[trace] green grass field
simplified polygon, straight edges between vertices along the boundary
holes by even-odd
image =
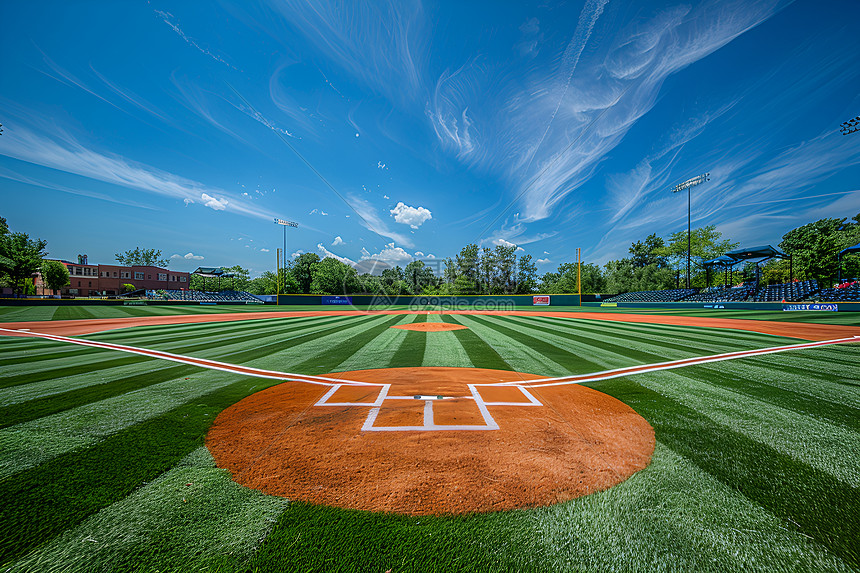
[[[469,516],[411,517],[334,509],[271,497],[235,484],[202,445],[207,430],[220,410],[277,382],[133,355],[42,340],[0,337],[0,571],[530,571],[731,570],[860,571],[860,344],[840,345],[734,360],[597,382],[589,385],[630,405],[655,428],[657,444],[650,466],[611,490],[549,507]],[[745,332],[577,319],[575,310],[569,318],[427,315],[305,317],[126,329],[85,336],[94,340],[120,343],[269,369],[310,374],[381,367],[442,366],[493,368],[556,376],[792,343],[799,340]],[[159,314],[274,310],[270,307],[0,307],[0,321],[102,318]],[[426,333],[388,328],[417,320],[444,321],[468,325],[468,330]],[[850,312],[791,319],[860,324]],[[785,319],[789,313],[732,314],[731,318]]]

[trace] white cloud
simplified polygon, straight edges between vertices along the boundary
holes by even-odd
[[[332,243],[332,246],[335,246],[340,245],[345,243],[341,237],[337,235]]]
[[[34,164],[128,188],[156,195],[182,200],[186,206],[208,196],[227,210],[249,216],[269,219],[270,213],[236,198],[224,199],[214,199],[215,195],[230,196],[226,192],[180,176],[115,155],[102,154],[86,148],[66,132],[54,125],[44,124],[43,130],[52,134],[56,139],[40,136],[24,127],[18,127],[13,135],[0,137],[0,154]],[[220,210],[213,202],[210,207]]]
[[[385,164],[380,161],[379,161],[377,165],[378,168],[381,169],[387,169],[386,164]]]
[[[309,215],[320,214],[318,215],[326,216],[329,214],[319,209],[316,209],[316,208],[309,212]]]
[[[424,255],[424,253],[420,251],[416,251],[415,254],[415,256],[419,257],[423,257]]]
[[[340,256],[327,250],[325,246],[321,243],[318,242],[317,249],[322,258],[333,258],[351,266],[355,264],[355,262],[348,258]]]
[[[537,258],[536,263],[541,264],[545,264],[550,262],[550,259],[548,258],[541,258],[543,259],[538,259]]]
[[[291,254],[291,258],[294,259],[301,255],[302,253],[303,255],[305,251],[304,251],[300,249]]]
[[[203,260],[205,257],[198,255],[194,255],[193,252],[189,252],[184,255],[178,254],[174,254],[169,258],[174,259],[197,260]]]
[[[393,266],[404,266],[415,258],[402,248],[396,246],[393,242],[386,245],[379,253],[371,254],[367,249],[363,248],[362,253],[361,260],[365,260],[372,259],[381,261]]]
[[[209,195],[206,193],[201,193],[201,199],[206,207],[209,207],[215,210],[225,210],[228,203],[227,199],[218,199]]]
[[[409,225],[412,229],[418,229],[423,223],[432,218],[431,212],[427,209],[423,207],[413,207],[405,205],[403,202],[398,202],[394,209],[389,211],[397,223],[405,224]]]
[[[516,244],[501,238],[497,238],[492,241],[493,244],[497,246],[512,247],[516,247],[515,252],[524,252],[523,248],[516,245]]]
[[[270,249],[265,248],[261,248],[260,251],[260,252],[264,252],[266,253],[270,252]]]
[[[413,242],[409,236],[389,230],[386,224],[378,215],[374,207],[364,199],[351,195],[346,197],[349,204],[360,217],[363,225],[368,229],[381,236],[386,237],[396,242],[408,247],[413,246]],[[350,215],[345,216],[350,218]]]

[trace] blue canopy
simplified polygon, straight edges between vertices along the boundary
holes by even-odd
[[[860,252],[860,243],[857,243],[859,244],[847,248],[842,250],[839,254],[841,255],[853,253],[858,252]]]
[[[769,258],[788,258],[788,255],[769,245],[759,246],[758,247],[737,249],[726,253],[726,255],[737,261],[750,259]]]
[[[721,255],[721,256],[708,260],[707,260],[702,263],[706,266],[720,265],[724,266],[728,266],[732,265],[738,261],[734,258],[726,255]]]

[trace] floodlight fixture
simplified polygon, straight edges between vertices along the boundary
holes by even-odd
[[[686,288],[690,289],[691,245],[691,188],[709,181],[709,173],[704,173],[683,182],[671,188],[672,193],[677,193],[687,189],[688,193],[688,245],[687,260],[686,283]]]
[[[840,126],[841,131],[843,135],[847,135],[855,132],[860,131],[860,116],[844,121]]]
[[[291,227],[296,228],[299,226],[298,223],[278,218],[274,218],[274,224],[283,226],[284,233],[283,236],[283,266],[284,272],[286,272],[287,264],[287,227]]]

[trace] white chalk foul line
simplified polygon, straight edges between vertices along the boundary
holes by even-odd
[[[0,328],[0,331],[91,347],[120,351],[192,365],[210,369],[256,377],[288,381],[298,381],[327,386],[336,385],[381,386],[379,384],[353,381],[267,370],[181,355],[165,352],[129,346],[42,333]]]
[[[484,384],[480,386],[507,386],[514,385],[526,388],[533,388],[577,384],[664,370],[747,357],[837,344],[854,343],[860,342],[860,336],[855,336],[824,341],[819,341],[767,348],[733,352],[709,356],[697,357],[667,362],[629,367],[588,374],[542,379],[530,384],[523,381],[517,381],[489,384]]]

